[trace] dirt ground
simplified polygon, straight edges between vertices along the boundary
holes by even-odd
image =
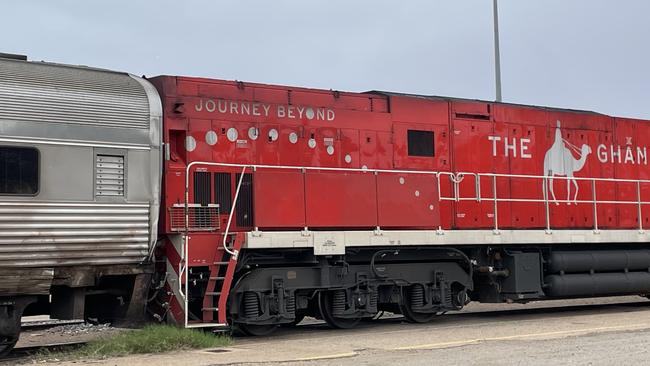
[[[399,317],[389,317],[370,322],[350,330],[332,330],[319,321],[309,320],[292,329],[282,329],[272,336],[261,338],[236,338],[233,347],[151,355],[143,355],[97,361],[92,361],[92,365],[174,365],[227,365],[231,364],[306,365],[391,365],[398,363],[413,365],[448,364],[479,365],[527,365],[556,364],[560,365],[646,364],[648,357],[647,345],[650,340],[650,300],[638,297],[625,297],[582,300],[558,301],[508,305],[504,304],[471,304],[461,312],[447,314],[428,324],[407,324]]]

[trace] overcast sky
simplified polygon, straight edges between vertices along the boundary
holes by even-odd
[[[139,1],[135,0],[87,1],[14,0],[3,2],[0,25],[0,52],[27,54],[30,59],[102,67],[151,76],[162,74],[199,76],[352,91],[380,90],[494,100],[492,0],[402,1],[303,0],[285,1],[187,1],[175,0]],[[650,0],[499,0],[503,89],[503,101],[591,110],[614,115],[650,118]]]

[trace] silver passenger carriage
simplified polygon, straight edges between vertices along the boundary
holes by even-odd
[[[129,74],[91,68],[39,62],[27,62],[24,57],[0,57],[0,353],[11,348],[17,339],[21,314],[49,314],[54,318],[66,319],[92,317],[107,319],[140,314],[151,267],[149,260],[156,240],[161,174],[161,103],[155,88],[146,80]]]

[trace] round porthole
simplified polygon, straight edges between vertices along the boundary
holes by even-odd
[[[277,130],[275,129],[270,129],[268,133],[268,134],[269,141],[276,141],[278,138],[279,134]]]
[[[207,144],[211,146],[215,145],[217,142],[218,137],[215,131],[209,130],[211,131],[206,132],[205,139]]]
[[[298,135],[295,132],[291,132],[289,135],[289,140],[291,144],[293,144],[297,143],[298,139]]]
[[[185,147],[188,152],[191,152],[195,150],[197,145],[195,138],[191,136],[187,136],[185,140]]]
[[[238,137],[238,133],[236,129],[234,128],[229,128],[226,134],[229,141],[234,142],[236,141]]]
[[[308,146],[313,149],[314,148],[316,147],[316,140],[312,138],[310,138],[308,142]]]
[[[334,153],[334,148],[331,144],[329,147],[328,145],[326,150],[328,154],[329,155],[333,155]]]
[[[352,158],[350,154],[346,154],[344,158],[345,162],[349,164],[352,162]]]
[[[258,138],[259,134],[259,132],[257,128],[255,127],[250,127],[248,131],[248,136],[250,140],[255,140]]]

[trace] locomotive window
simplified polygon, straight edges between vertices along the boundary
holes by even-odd
[[[434,155],[434,135],[433,131],[407,130],[408,156],[433,157]]]
[[[38,192],[39,182],[39,154],[38,150],[34,148],[12,147],[0,147],[0,194],[30,195],[34,195]]]

